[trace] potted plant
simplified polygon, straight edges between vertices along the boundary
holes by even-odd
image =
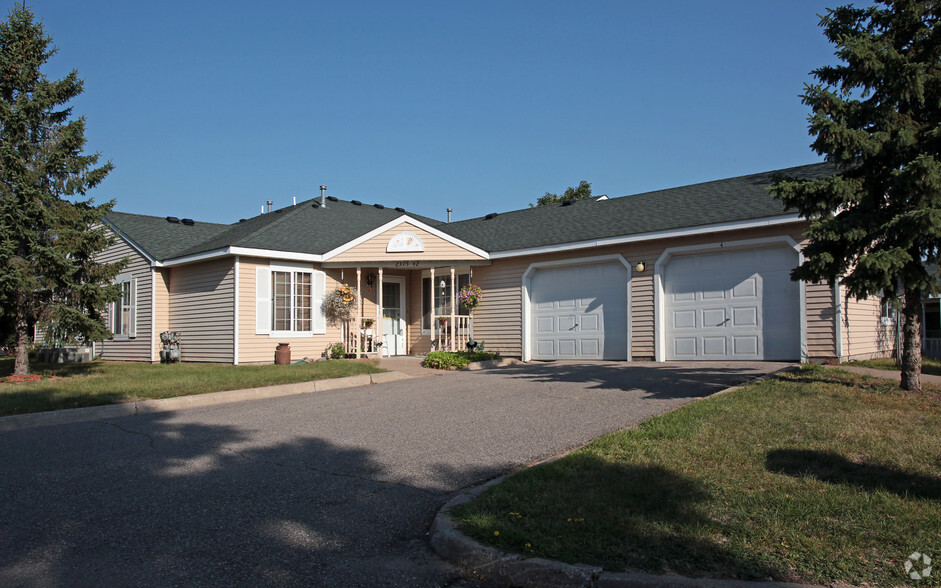
[[[469,340],[466,345],[469,351],[473,351],[477,345],[473,337],[473,313],[478,308],[482,301],[483,294],[481,288],[474,284],[470,283],[461,288],[458,297],[459,302],[467,308],[470,314],[469,327]]]
[[[326,317],[332,321],[345,320],[351,318],[357,302],[358,296],[356,289],[346,284],[342,284],[332,291],[327,293],[324,299],[323,307]]]

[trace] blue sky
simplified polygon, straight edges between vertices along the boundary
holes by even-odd
[[[115,198],[120,211],[229,223],[258,214],[265,199],[279,207],[319,195],[319,186],[326,183],[329,195],[394,206],[443,220],[450,206],[456,220],[525,207],[547,191],[558,192],[587,179],[595,192],[613,197],[820,161],[805,130],[808,111],[798,97],[813,68],[834,62],[833,49],[823,37],[816,15],[839,2],[807,0],[758,0],[566,2],[313,2],[36,0],[31,5],[61,50],[45,71],[55,78],[76,67],[85,81],[85,93],[73,102],[74,112],[88,117],[88,146],[117,167],[92,196],[99,201]]]

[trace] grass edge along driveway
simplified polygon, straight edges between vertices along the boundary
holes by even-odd
[[[941,390],[927,387],[920,396],[905,392],[889,381],[809,365],[799,371],[760,381],[729,393],[711,397],[643,422],[639,427],[607,435],[564,458],[515,474],[452,512],[462,532],[504,550],[568,562],[602,566],[608,571],[634,570],[702,577],[891,586],[913,583],[903,568],[906,558],[915,551],[941,559]]]
[[[31,363],[31,373],[44,378],[35,382],[0,383],[0,416],[120,403],[143,399],[154,399],[301,382],[383,372],[375,360],[369,361],[332,360],[323,362],[293,364],[284,366],[270,365],[233,365],[190,363],[162,364],[132,363],[98,361],[86,363],[57,364]],[[0,375],[6,376],[13,371],[12,358],[0,359]]]

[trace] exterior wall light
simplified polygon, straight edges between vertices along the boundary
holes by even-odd
[[[644,272],[646,268],[645,264],[642,260],[636,264],[635,268],[637,272]]]

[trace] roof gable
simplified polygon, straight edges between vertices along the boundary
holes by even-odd
[[[445,232],[408,216],[404,215],[325,254],[324,261],[338,262],[349,261],[417,261],[450,260],[479,260],[488,258],[487,252],[459,240]]]

